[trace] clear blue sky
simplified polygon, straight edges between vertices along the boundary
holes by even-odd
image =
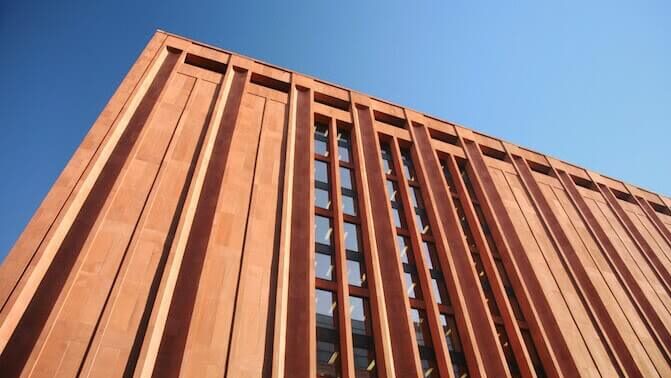
[[[1,1],[0,15],[0,259],[11,246],[155,29],[160,28],[324,79],[452,121],[667,195],[671,195],[671,170],[668,163],[671,138],[671,5],[670,1],[433,1],[276,1],[265,3],[253,1],[113,1]]]

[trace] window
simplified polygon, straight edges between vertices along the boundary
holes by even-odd
[[[408,239],[402,236],[397,236],[397,245],[399,253],[400,258],[402,263],[409,263],[408,254],[409,248],[409,243]]]
[[[371,378],[376,376],[376,369],[370,315],[370,311],[367,299],[360,297],[352,296],[350,299],[351,324],[352,328],[354,352],[354,361],[356,378]]]
[[[328,254],[316,252],[315,257],[315,271],[316,277],[321,279],[328,280],[333,280],[334,263],[332,254]]]
[[[457,192],[453,177],[450,172],[449,169],[447,161],[441,159],[440,163],[443,173],[450,191],[454,194],[458,193]]]
[[[442,279],[438,278],[432,278],[432,290],[438,304],[450,305],[449,295],[448,295],[446,287]]]
[[[315,160],[315,164],[314,168],[315,172],[315,206],[325,209],[330,209],[331,205],[330,191],[329,182],[329,175],[328,164],[324,162],[319,160]]]
[[[499,339],[499,341],[503,350],[510,372],[513,377],[519,377],[520,375],[519,368],[515,359],[511,345],[510,345],[508,337],[504,327],[500,325],[496,325],[496,329]]]
[[[325,157],[329,155],[328,140],[328,125],[320,123],[316,123],[314,127],[314,142],[315,154],[320,155]]]
[[[455,377],[460,378],[468,377],[468,372],[464,355],[454,317],[445,314],[441,314],[440,319],[443,329],[444,335],[449,352]]]
[[[541,361],[539,357],[533,341],[530,332],[526,329],[521,330],[523,339],[536,373],[537,377],[540,378],[546,377]]]
[[[395,182],[387,179],[387,190],[390,201],[392,212],[392,217],[394,221],[395,227],[400,228],[405,228],[405,221],[403,217],[403,213],[401,208],[401,204],[398,197],[398,189]]]
[[[391,175],[393,174],[393,160],[391,150],[389,145],[385,143],[381,143],[381,151],[382,163],[384,174]]]
[[[493,294],[492,289],[479,254],[472,254],[472,258],[475,269],[481,284],[490,313],[494,316],[500,316],[500,312]]]
[[[315,219],[315,241],[319,250],[324,248],[320,246],[324,246],[330,252],[332,244],[332,229],[331,222],[330,218],[324,217],[316,214]]]
[[[350,137],[349,132],[345,131],[346,130],[339,129],[337,138],[338,150],[338,159],[342,162],[348,163],[351,162],[351,152]]]
[[[324,162],[320,160],[315,160],[315,181],[318,182],[322,182],[327,184],[328,186],[329,180],[329,174],[328,163]]]
[[[345,222],[344,225],[344,234],[346,254],[347,255],[348,281],[350,285],[362,287],[366,285],[366,276],[365,269],[363,265],[363,255],[360,249],[359,230],[356,224]]]
[[[404,275],[405,277],[406,288],[406,292],[409,298],[416,299],[421,299],[419,284],[417,275],[415,271],[405,271]]]
[[[336,311],[336,298],[333,292],[320,289],[316,289],[316,294],[315,298],[316,302],[317,346],[317,371],[318,377],[331,378],[340,377],[340,358]]]
[[[424,258],[426,265],[428,269],[434,269],[434,266],[439,269],[438,261],[433,243],[425,241],[423,241],[421,245]]]
[[[353,216],[357,216],[356,194],[356,190],[354,184],[354,178],[352,170],[348,168],[344,167],[340,167],[341,188],[342,198],[342,205],[343,213],[347,215]]]
[[[410,311],[411,317],[415,331],[419,355],[421,360],[424,377],[439,377],[435,359],[435,354],[432,345],[431,337],[429,328],[424,311],[412,308]]]
[[[524,316],[511,284],[509,278],[503,265],[503,262],[499,259],[495,259],[495,264],[501,278],[503,285],[515,316],[518,321],[524,321]]]
[[[401,151],[401,156],[402,160],[403,172],[407,180],[411,181],[415,181],[415,172],[414,167],[412,161],[411,155],[409,151],[405,149]]]
[[[315,217],[315,273],[317,278],[328,280],[334,280],[334,259],[332,245],[332,228],[331,221],[329,218],[317,215]]]
[[[342,200],[342,210],[345,215],[356,216],[357,214],[357,205],[356,200],[354,197],[345,195],[343,193]]]

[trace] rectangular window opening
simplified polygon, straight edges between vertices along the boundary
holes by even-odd
[[[375,120],[398,128],[406,129],[406,122],[405,120],[389,114],[375,110],[373,111]]]
[[[483,155],[502,161],[507,161],[506,158],[506,153],[503,151],[498,150],[488,147],[489,146],[480,145],[481,150],[483,154]]]
[[[350,111],[350,105],[348,101],[344,100],[322,93],[314,91],[314,101],[321,104],[341,110],[346,111]]]
[[[284,82],[255,72],[251,74],[250,81],[255,84],[271,89],[285,93],[289,93],[290,83]]]
[[[217,61],[196,55],[187,52],[185,60],[185,64],[191,65],[197,67],[210,71],[222,74],[224,74],[227,68],[227,64]]]
[[[552,168],[549,166],[544,165],[533,161],[527,160],[527,162],[531,170],[538,173],[549,176],[554,176],[552,173]]]
[[[459,139],[456,135],[454,135],[443,132],[430,128],[429,130],[430,136],[434,139],[453,145],[458,146],[460,146]]]

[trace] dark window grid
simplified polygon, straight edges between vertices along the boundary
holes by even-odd
[[[345,130],[342,128],[338,128],[336,138],[336,145],[338,149],[340,154],[341,148],[343,151],[347,151],[348,155],[348,161],[352,161],[353,151],[353,145],[352,141],[351,134],[349,130]]]
[[[435,269],[430,269],[430,274],[431,278],[439,280],[444,280],[444,277],[441,270]]]
[[[476,271],[488,305],[490,312],[491,316],[500,316],[500,311],[499,306],[494,295],[492,287],[489,279],[488,274],[480,257],[478,254],[473,254],[472,256]]]
[[[348,196],[356,199],[356,191],[354,190],[343,188],[341,186],[341,194],[344,196]]]
[[[333,246],[317,242],[315,244],[315,252],[324,254],[333,255],[334,253]]]
[[[320,340],[333,343],[338,343],[339,339],[339,334],[338,330],[334,329],[326,328],[317,326],[317,336]]]
[[[350,250],[346,250],[347,261],[348,260],[350,260],[360,262],[364,262],[364,256],[362,252],[354,251]]]
[[[416,208],[415,213],[416,225],[421,235],[431,235],[431,227],[429,219],[425,210]]]
[[[392,214],[394,222],[394,226],[395,226],[397,231],[402,230],[406,230],[408,226],[406,221],[405,220],[404,214],[402,209],[393,207],[395,208],[392,208]],[[397,218],[398,219],[398,223],[396,223]]]
[[[419,299],[424,300],[424,290],[422,290],[422,282],[418,274],[407,272],[404,273],[405,291],[409,298]]]
[[[400,151],[400,164],[404,175],[409,183],[413,182],[413,183],[417,181],[417,171],[416,171],[411,152],[406,148],[401,148]]]
[[[476,214],[476,216],[478,220],[484,234],[491,234],[491,231],[486,220],[483,212],[482,209],[479,204],[475,203],[476,202],[472,199],[471,201]]]
[[[435,361],[435,353],[432,347],[420,346],[418,346],[419,354],[421,359],[427,359],[425,360]]]
[[[453,176],[449,169],[448,161],[445,159],[441,159],[440,162],[441,167],[448,186],[449,191],[454,195],[455,193],[456,195],[456,186],[454,181]]]
[[[381,152],[380,155],[384,173],[388,175],[398,175],[399,171],[397,166],[396,166],[394,157],[395,149],[393,137],[388,139],[380,141]],[[390,167],[388,171],[385,166]]]
[[[374,345],[374,341],[372,336],[368,335],[356,334],[353,333],[352,336],[353,342],[353,346],[359,348],[369,349],[373,349]]]
[[[519,368],[511,345],[506,331],[504,327],[500,325],[496,327],[496,330],[499,335],[499,341],[504,353],[508,367],[513,375],[519,375]]]
[[[418,273],[417,269],[415,265],[411,263],[403,263],[403,271],[406,273],[414,274],[417,275]]]
[[[404,177],[399,177],[400,182],[397,185],[397,199],[399,203],[395,204],[400,206],[400,210],[405,214],[408,209],[405,207],[412,207],[411,204],[410,193],[411,187],[415,187],[421,197],[421,187],[417,179],[417,172],[413,173],[414,180],[408,180]],[[425,272],[420,273],[418,272],[415,276],[418,282],[415,288],[415,293],[417,294],[417,298],[408,298],[413,302],[423,302],[425,299],[423,293],[427,287],[431,296],[431,284],[426,276]],[[420,249],[414,246],[412,232],[402,233],[409,238],[411,248],[408,253],[410,264],[405,264],[403,265],[414,266],[414,261],[422,258]],[[420,225],[416,224],[417,233],[415,235],[416,238],[423,239],[423,235],[419,229]],[[401,162],[397,161],[394,166],[394,171],[403,170]],[[410,219],[402,219],[405,223],[407,228],[409,227]],[[427,216],[427,223],[431,228],[430,223]],[[399,230],[397,227],[397,234],[399,234]],[[429,321],[428,320],[425,315],[425,321]],[[403,189],[402,187],[405,182],[405,186]],[[412,217],[415,222],[417,221]],[[417,290],[419,287],[419,293]]]
[[[545,377],[546,375],[539,356],[529,331],[523,331],[522,336],[524,343],[527,348],[530,357],[536,373],[539,378]]]
[[[331,192],[330,191],[330,184],[328,183],[316,180],[315,180],[314,184],[315,188],[317,188]]]
[[[395,209],[398,209],[403,210],[401,205],[398,200],[391,200],[390,203],[391,207]]]
[[[466,163],[464,162],[459,164],[460,175],[463,183],[466,188],[469,195],[472,199],[475,199],[476,197],[475,191],[466,168]]]
[[[315,153],[314,156],[314,160],[318,160],[326,163],[330,163],[331,161],[330,157],[325,156],[321,155]]]

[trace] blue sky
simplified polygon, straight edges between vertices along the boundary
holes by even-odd
[[[479,1],[303,1],[255,2],[197,1],[21,1],[0,3],[0,153],[0,258],[7,252],[155,29],[159,28],[228,49],[336,83],[461,124],[652,190],[671,195],[671,171],[668,164],[671,132],[671,3],[667,1]]]

